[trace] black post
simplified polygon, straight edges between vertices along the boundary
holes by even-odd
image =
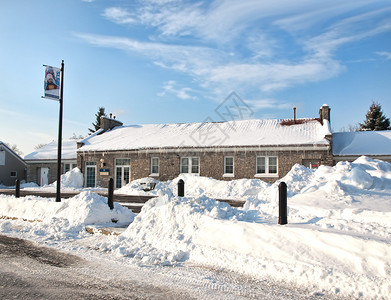
[[[15,183],[16,187],[15,188],[15,197],[18,198],[20,197],[20,181],[18,178]]]
[[[113,178],[110,178],[109,180],[108,197],[108,205],[111,210],[114,208],[113,201],[114,182]]]
[[[287,217],[287,210],[288,212],[287,203],[287,186],[285,182],[281,182],[279,185],[279,215],[278,224],[283,225],[284,225],[288,224]]]
[[[180,197],[184,197],[184,184],[185,184],[183,180],[181,178],[178,182],[178,196]]]
[[[61,202],[61,166],[62,144],[62,134],[63,112],[63,93],[64,71],[64,60],[62,60],[61,69],[61,74],[60,91],[59,106],[60,104],[59,111],[59,122],[58,141],[58,145],[57,166],[57,187],[56,198],[56,202]]]

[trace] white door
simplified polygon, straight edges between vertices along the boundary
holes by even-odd
[[[130,159],[126,158],[115,159],[115,188],[120,188],[125,185],[129,183],[130,179]]]
[[[48,176],[49,168],[41,168],[40,175],[40,186],[43,186],[48,184]]]
[[[130,167],[128,166],[116,166],[116,184],[115,188],[120,188],[130,182]]]

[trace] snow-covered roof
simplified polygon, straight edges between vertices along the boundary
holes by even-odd
[[[333,155],[339,156],[344,155],[391,155],[391,131],[361,131],[357,132],[339,132],[333,133]]]
[[[291,145],[311,145],[316,144],[327,145],[330,143],[325,139],[325,135],[331,134],[329,122],[325,121],[323,126],[319,121],[312,119],[298,119],[298,124],[288,125],[282,125],[282,120],[265,120],[254,119],[250,120],[245,120],[225,122],[186,123],[172,124],[148,124],[140,125],[120,126],[104,133],[91,136],[81,141],[84,145],[77,151],[104,151],[148,149],[161,148],[194,147],[235,146],[268,146]]]
[[[25,160],[50,160],[57,159],[58,142],[54,141],[29,154],[24,157]],[[62,159],[77,159],[77,141],[74,139],[70,139],[68,140],[63,140],[62,143],[62,156],[61,154]]]

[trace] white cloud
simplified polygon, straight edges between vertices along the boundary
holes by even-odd
[[[169,69],[189,75],[201,87],[208,90],[214,97],[223,95],[232,90],[241,91],[270,92],[301,84],[325,80],[336,76],[345,70],[344,62],[338,58],[337,51],[348,43],[356,42],[383,33],[391,31],[391,21],[388,16],[391,6],[380,1],[374,0],[376,5],[370,6],[366,0],[342,2],[338,0],[327,0],[316,4],[311,0],[289,0],[269,1],[247,0],[223,0],[208,2],[191,2],[176,0],[144,0],[143,4],[130,13],[127,9],[112,7],[105,10],[104,16],[110,20],[119,24],[133,23],[154,29],[147,42],[130,38],[84,34],[77,34],[78,37],[96,46],[114,48],[139,55],[160,67]],[[191,99],[192,91],[188,88],[178,87],[177,83],[168,81],[159,95],[170,93],[182,99]],[[269,102],[257,101],[259,107]],[[388,59],[388,55],[377,53],[382,55]]]
[[[175,81],[171,80],[171,81],[166,82],[164,86],[163,87],[163,91],[159,93],[158,92],[158,96],[164,96],[168,94],[172,94],[178,98],[184,100],[195,100],[198,98],[195,96],[190,95],[190,93],[194,92],[193,89],[189,88],[176,88],[177,83]]]
[[[278,100],[270,98],[271,99],[246,100],[246,103],[255,110],[270,109],[291,109],[293,106],[293,104],[288,102]]]
[[[131,24],[136,22],[136,21],[127,10],[122,8],[116,7],[112,7],[105,9],[102,15],[109,20],[115,23],[120,24]]]
[[[376,54],[382,56],[387,60],[391,60],[391,52],[382,51],[378,51],[377,53],[376,51]]]
[[[303,59],[301,62],[293,63],[259,63],[254,62],[248,63],[243,63],[233,58],[228,54],[212,48],[193,46],[171,45],[159,43],[145,42],[141,42],[126,38],[80,34],[76,35],[94,45],[115,48],[127,51],[135,52],[155,61],[158,66],[186,73],[194,77],[199,81],[209,84],[225,86],[228,90],[237,89],[246,86],[257,86],[260,90],[267,91],[279,89],[306,82],[312,82],[329,78],[336,75],[344,69],[338,62],[331,59],[317,60],[310,58]]]

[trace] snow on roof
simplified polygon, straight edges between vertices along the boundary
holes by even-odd
[[[303,123],[287,126],[281,125],[281,120],[265,120],[254,119],[250,120],[246,120],[223,122],[185,123],[171,124],[153,124],[135,125],[115,127],[115,128],[102,134],[91,136],[81,141],[84,145],[77,151],[85,151],[130,150],[157,148],[194,147],[237,146],[263,146],[318,144],[326,145],[330,143],[324,138],[326,134],[330,134],[330,126],[327,121],[323,127],[316,119],[306,119]]]
[[[25,160],[48,160],[57,159],[58,142],[54,141],[29,154],[24,157]],[[74,138],[69,140],[63,140],[62,143],[62,156],[61,154],[62,159],[77,159],[77,142]]]
[[[333,133],[333,155],[391,155],[391,131],[362,131],[358,132],[339,132]]]

